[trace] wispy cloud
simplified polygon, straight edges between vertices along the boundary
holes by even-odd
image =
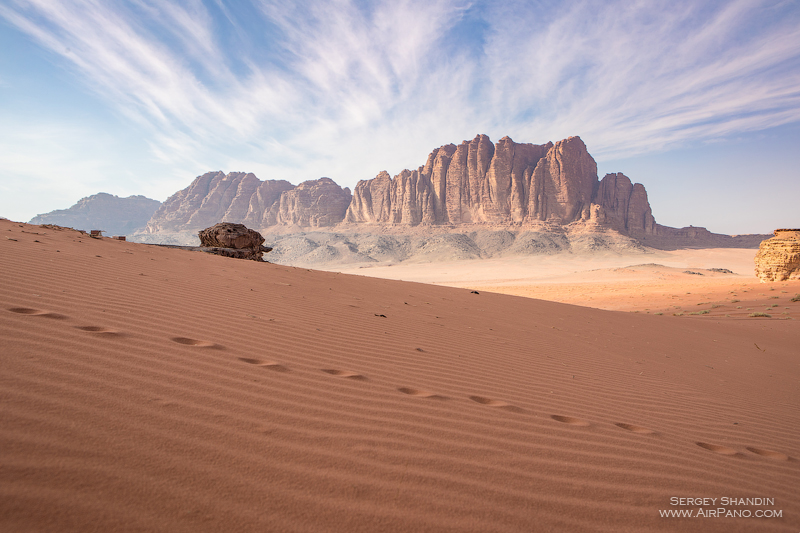
[[[227,164],[251,164],[267,173],[263,178],[311,179],[325,174],[345,183],[369,177],[384,167],[391,171],[421,163],[431,147],[485,132],[495,138],[508,133],[519,141],[544,142],[578,134],[587,141],[593,154],[605,157],[635,154],[800,121],[800,14],[790,4],[756,0],[737,0],[711,5],[690,1],[588,2],[560,3],[388,0],[364,3],[348,0],[292,3],[264,0],[242,7],[244,3],[139,0],[128,4],[93,0],[15,0],[0,8],[0,15],[68,65],[119,114],[149,130],[152,156],[168,167],[199,171]]]
[[[518,125],[523,133],[545,132],[554,138],[577,132],[591,141],[593,152],[606,155],[649,151],[677,143],[686,143],[800,120],[800,19],[796,12],[782,21],[766,2],[737,1],[712,9],[700,3],[644,2],[598,8],[591,2],[576,4],[541,30],[522,35],[497,31],[488,47],[492,60],[508,49],[528,50],[528,58],[518,62],[522,53],[492,63],[493,93],[502,98],[513,97],[507,113],[531,110],[530,126]],[[527,79],[527,88],[506,91],[503,87],[524,85]],[[535,25],[535,14],[530,14],[530,24]]]

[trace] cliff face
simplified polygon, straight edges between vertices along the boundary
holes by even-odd
[[[291,183],[283,180],[267,180],[260,183],[253,194],[250,197],[247,213],[242,221],[242,223],[249,227],[261,228],[271,226],[277,224],[277,219],[281,196],[285,192],[291,191],[294,187]]]
[[[531,192],[528,204],[528,219],[566,224],[576,221],[589,219],[593,194],[597,179],[597,169],[596,164],[579,137],[571,137],[558,142],[549,149],[545,157],[537,164],[532,176],[530,187]]]
[[[125,235],[145,226],[152,215],[162,204],[156,200],[150,199],[140,195],[123,198],[105,193],[99,193],[80,200],[70,208],[38,215],[31,220],[30,224],[53,224],[88,231],[92,229],[102,229],[106,234]]]
[[[177,192],[167,199],[153,215],[147,225],[147,233],[189,230],[208,227],[222,221],[238,222],[247,214],[251,197],[261,182],[251,173],[231,173],[226,175],[222,172],[209,172],[195,179],[187,188]],[[288,182],[284,182],[288,188],[292,186]]]
[[[391,178],[387,172],[383,171],[375,178],[371,180],[362,180],[355,187],[351,203],[346,212],[345,221],[353,223],[365,221],[388,222],[390,216],[392,184]]]
[[[779,229],[774,231],[774,237],[764,240],[760,245],[759,250],[754,259],[755,263],[755,273],[761,282],[792,280],[800,279],[800,229]]]
[[[282,192],[278,201],[276,223],[283,225],[296,225],[304,227],[321,227],[334,225],[342,221],[351,199],[351,194],[348,188],[343,189],[328,177],[304,182],[292,189]]]
[[[394,224],[457,224],[483,222],[497,224],[546,222],[559,225],[592,220],[599,224],[610,225],[625,234],[650,234],[656,230],[644,186],[632,183],[621,174],[604,179],[605,184],[598,184],[596,164],[579,137],[572,137],[558,142],[541,145],[516,143],[507,136],[493,145],[486,135],[478,135],[471,141],[465,141],[458,146],[446,145],[432,151],[425,165],[412,172],[406,170],[393,179],[384,171],[375,179],[358,182],[344,221],[351,223]]]
[[[196,178],[191,185],[168,198],[154,214],[147,224],[146,233],[192,231],[222,222],[243,223],[251,227],[262,228],[278,224],[316,227],[333,225],[342,221],[351,197],[349,189],[343,189],[327,178],[305,182],[298,186],[282,180],[261,181],[251,173],[232,172],[226,175],[222,172],[210,172]]]
[[[453,224],[480,222],[504,223],[524,221],[527,210],[527,201],[531,177],[538,162],[553,145],[518,144],[506,136],[494,146],[486,135],[478,135],[471,141],[464,141],[458,146],[451,144],[435,149],[429,156],[425,165],[413,171],[405,170],[392,180],[384,171],[376,179],[359,182],[354,191],[353,201],[344,220],[351,223],[434,224],[438,223]],[[381,209],[376,209],[372,204],[375,198],[379,199]]]
[[[656,223],[651,210],[644,187],[640,184],[633,184],[628,177],[621,173],[608,174],[600,181],[594,201],[596,207],[591,216],[600,224],[636,238],[640,238],[656,233]]]

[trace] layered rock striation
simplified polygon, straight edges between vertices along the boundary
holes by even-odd
[[[755,273],[761,282],[792,280],[800,279],[800,229],[776,229],[773,237],[762,242],[754,259],[755,263]]]

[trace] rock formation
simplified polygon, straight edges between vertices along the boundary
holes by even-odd
[[[289,182],[283,181],[262,182],[251,173],[233,172],[226,175],[222,172],[210,172],[198,177],[186,188],[170,196],[153,215],[147,225],[147,233],[190,231],[195,231],[221,221],[241,222],[245,220],[252,224],[255,218],[262,218],[282,192],[294,188]],[[258,211],[251,214],[251,206]]]
[[[507,136],[494,143],[485,135],[478,135],[470,141],[442,146],[432,151],[423,165],[413,170],[404,170],[392,178],[385,170],[372,179],[359,181],[352,194],[328,178],[307,181],[295,186],[285,181],[261,181],[252,174],[212,172],[200,176],[188,187],[169,198],[153,216],[140,240],[178,235],[180,241],[188,234],[219,221],[243,223],[263,231],[286,233],[285,227],[322,228],[343,224],[356,232],[373,227],[385,232],[387,226],[411,227],[436,225],[451,229],[463,226],[505,227],[541,231],[558,231],[567,226],[602,232],[612,230],[650,246],[667,249],[688,246],[756,246],[764,236],[728,236],[714,234],[701,227],[671,228],[656,223],[643,185],[633,182],[622,173],[610,174],[598,181],[596,164],[579,136],[540,145],[515,142]]]
[[[450,144],[434,150],[429,156],[426,164],[413,171],[404,170],[392,180],[385,171],[375,179],[359,182],[354,191],[352,202],[345,218],[348,223],[407,224],[456,224],[481,222],[500,223],[523,222],[526,217],[531,178],[538,163],[553,146],[551,142],[546,145],[518,144],[506,136],[494,146],[486,135],[478,135],[471,141],[464,141],[458,146]],[[543,167],[540,179],[542,184],[551,177]]]
[[[316,227],[333,225],[342,221],[351,197],[349,189],[343,189],[328,178],[308,181],[296,186],[284,180],[261,181],[251,173],[233,172],[226,175],[219,171],[210,172],[198,177],[186,188],[172,195],[153,215],[147,224],[146,233],[193,231],[219,221],[240,222],[259,228],[269,227],[277,224]]]
[[[281,193],[278,201],[276,223],[282,225],[295,225],[303,227],[319,227],[332,226],[341,222],[351,201],[351,194],[348,188],[342,189],[332,179],[323,177],[317,180],[306,181],[294,188]]]
[[[639,238],[656,233],[656,223],[651,211],[646,192],[642,184],[633,184],[629,178],[620,172],[615,174],[608,174],[600,181],[594,201],[595,206],[591,218],[604,226],[611,228],[635,238]]]
[[[773,237],[762,242],[755,257],[755,273],[761,282],[792,280],[800,279],[800,229],[776,229]]]
[[[602,189],[601,204],[593,210],[598,185],[596,164],[579,137],[572,137],[558,142],[541,145],[516,143],[507,136],[493,145],[486,135],[478,135],[472,141],[442,146],[431,153],[426,164],[414,171],[405,170],[393,179],[384,171],[376,179],[358,182],[353,194],[353,200],[344,219],[347,223],[400,224],[459,224],[470,223],[519,224],[544,222],[559,225],[592,219],[599,224],[612,223],[620,232],[646,234],[654,232],[655,224],[643,185],[631,185],[629,178],[612,174]]]
[[[107,234],[126,235],[144,227],[161,204],[156,200],[150,199],[140,195],[123,198],[103,192],[82,199],[68,209],[58,210],[38,215],[31,220],[30,224],[52,224],[87,231],[94,229],[101,229]]]
[[[346,212],[345,222],[355,223],[364,221],[389,222],[392,199],[392,180],[387,172],[383,171],[375,179],[359,181],[355,188],[351,202]]]
[[[262,245],[265,239],[257,232],[239,224],[225,222],[216,224],[199,232],[198,236],[201,243],[201,250],[207,252],[229,257],[259,261],[262,261],[263,253],[273,250]]]

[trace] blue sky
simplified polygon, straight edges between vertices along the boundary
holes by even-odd
[[[800,227],[800,5],[795,1],[577,1],[571,2],[430,0],[318,1],[130,0],[0,0],[0,215],[18,220],[70,205],[82,197],[102,191],[123,196],[139,193],[161,201],[208,170],[253,171],[260,179],[286,179],[294,183],[325,176],[349,187],[386,169],[391,174],[421,165],[433,148],[486,133],[495,141],[508,134],[517,142],[543,143],[579,134],[598,163],[599,174],[620,171],[646,186],[657,222],[674,226],[694,225],[725,233],[769,232],[777,227]]]

